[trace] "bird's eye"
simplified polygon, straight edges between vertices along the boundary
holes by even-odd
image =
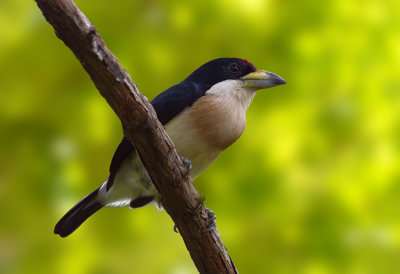
[[[230,72],[235,74],[240,72],[241,70],[240,66],[236,63],[231,63],[228,67],[228,69]]]

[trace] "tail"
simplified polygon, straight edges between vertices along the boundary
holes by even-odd
[[[104,206],[96,198],[98,194],[99,188],[85,197],[66,213],[59,221],[56,225],[54,229],[54,233],[60,235],[61,237],[65,237],[69,235],[73,232],[89,217]]]

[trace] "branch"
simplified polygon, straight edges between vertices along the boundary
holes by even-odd
[[[161,195],[162,204],[175,223],[197,268],[200,273],[238,273],[223,244],[216,228],[210,232],[206,232],[210,220],[198,193],[195,188],[190,177],[185,175],[186,170],[179,157],[172,142],[157,118],[154,110],[147,100],[138,90],[128,73],[122,68],[117,59],[109,50],[95,28],[88,19],[76,6],[72,0],[35,0],[47,21],[54,27],[56,34],[72,51],[90,76],[96,87],[121,120],[124,129],[124,133],[133,143],[154,183]]]

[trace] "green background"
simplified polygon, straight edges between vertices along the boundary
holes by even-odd
[[[241,138],[221,155],[217,160],[196,182],[199,192],[206,196],[206,205],[216,212],[219,232],[240,273],[298,273],[313,274],[336,273],[400,273],[400,4],[398,0],[276,1],[249,0],[177,1],[78,0],[77,4],[93,23],[109,47],[131,75],[142,93],[150,99],[168,87],[180,81],[204,62],[219,57],[239,57],[248,59],[259,68],[274,72],[287,80],[287,85],[258,92],[247,114],[247,127]],[[107,178],[110,159],[122,136],[119,121],[68,48],[57,38],[32,0],[0,0],[0,273],[100,273],[197,273],[179,234],[173,233],[173,223],[165,212],[159,213],[152,206],[134,211],[124,208],[106,208],[97,213],[72,235],[65,240],[53,234],[53,227],[60,217],[82,197],[99,186]]]

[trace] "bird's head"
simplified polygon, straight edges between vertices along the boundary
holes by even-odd
[[[238,80],[237,84],[241,84],[243,88],[254,91],[286,84],[285,80],[276,74],[263,70],[259,70],[251,63],[245,59],[235,58],[219,58],[206,63],[193,72],[187,79],[200,85],[206,85],[210,87],[218,83],[220,83],[226,80]]]
[[[159,120],[164,124],[181,112],[185,109],[190,107],[198,101],[206,102],[199,104],[208,110],[218,105],[235,105],[243,106],[246,110],[254,96],[256,90],[263,89],[285,84],[286,82],[279,76],[263,70],[259,70],[251,63],[243,59],[235,58],[220,58],[207,62],[194,71],[184,80],[178,84],[167,89],[152,100],[151,103],[156,110]],[[211,98],[205,95],[213,95]]]
[[[240,136],[245,128],[246,120],[246,113],[247,109],[255,95],[257,90],[263,89],[285,84],[286,82],[279,76],[263,70],[259,70],[251,63],[243,59],[235,58],[220,58],[208,62],[198,68],[184,80],[184,84],[196,88],[185,89],[185,94],[189,92],[198,96],[197,98],[192,98],[192,104],[187,107],[185,114],[190,117],[191,125],[195,130],[202,140],[219,151],[222,151],[235,142]],[[201,92],[196,94],[193,90],[200,90]],[[180,126],[185,123],[181,122]]]

